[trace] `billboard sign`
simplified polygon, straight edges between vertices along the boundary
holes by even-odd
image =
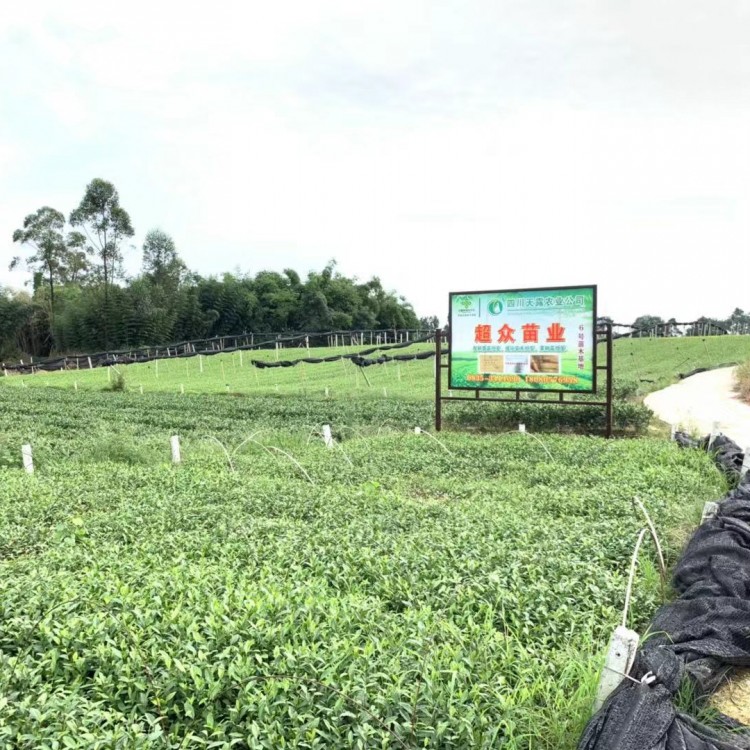
[[[570,287],[449,293],[449,389],[594,392],[596,388],[596,285]]]

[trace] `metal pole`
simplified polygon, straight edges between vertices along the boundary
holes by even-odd
[[[435,428],[436,432],[440,432],[442,427],[441,400],[441,382],[442,366],[441,368],[442,356],[441,348],[442,342],[442,330],[438,328],[435,332],[435,360],[436,364],[435,371]]]
[[[613,427],[613,352],[612,325],[607,322],[607,336],[606,340],[607,364],[606,397],[607,406],[606,407],[606,437],[611,439]]]

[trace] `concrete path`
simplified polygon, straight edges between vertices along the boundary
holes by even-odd
[[[685,379],[679,383],[648,395],[645,399],[645,403],[661,420],[691,432],[696,430],[702,436],[709,434],[715,421],[719,423],[719,430],[733,440],[743,449],[750,447],[750,405],[744,403],[738,399],[734,389],[734,367],[728,367],[697,374]]]

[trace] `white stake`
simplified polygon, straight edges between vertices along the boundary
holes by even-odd
[[[750,446],[745,448],[744,457],[743,463],[741,469],[741,476],[743,477],[750,472]]]
[[[144,391],[143,387],[144,386],[140,385],[140,394],[143,395]]]
[[[713,422],[713,427],[709,437],[709,440],[707,450],[711,451],[714,442],[716,438],[720,433],[719,422]]]
[[[184,384],[180,384],[180,391],[183,396],[185,392],[184,388]]]
[[[676,425],[672,424],[671,426],[670,433],[670,441],[675,441],[676,435],[677,430]]]
[[[74,388],[77,392],[78,389],[78,386],[77,381],[74,381]]]
[[[170,438],[172,459],[172,464],[177,464],[181,463],[181,456],[179,436],[175,435]]]
[[[159,377],[159,364],[158,366],[159,361],[157,358],[155,361],[155,375],[158,380]]]
[[[716,516],[719,507],[717,502],[711,501],[707,501],[704,506],[701,519],[701,524],[712,518]]]
[[[239,351],[240,367],[243,367],[243,354],[242,350]]]
[[[90,356],[87,356],[88,363],[89,367],[89,369],[91,369],[93,368],[92,361]]]
[[[327,386],[325,389],[325,397],[329,397],[329,389]]]
[[[29,474],[34,474],[34,468],[32,452],[32,446],[29,444],[23,444],[22,447],[22,453],[23,463],[25,471]]]
[[[3,369],[4,377],[8,377],[7,369],[4,367]]]
[[[203,356],[201,355],[199,355],[199,369],[200,373],[203,373]]]
[[[525,433],[526,431],[526,427],[524,423],[519,423],[518,427],[518,431],[522,433]]]
[[[622,674],[627,675],[632,667],[639,641],[639,637],[637,633],[623,626],[618,626],[614,631],[609,644],[604,667],[602,671],[594,709],[594,713],[599,710],[607,698],[623,680]]]
[[[327,448],[332,449],[334,445],[331,429],[330,425],[326,424],[322,426],[322,432],[324,441]]]
[[[386,399],[387,397],[387,391],[386,387],[383,387],[383,394]]]

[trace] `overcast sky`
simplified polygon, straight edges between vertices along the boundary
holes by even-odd
[[[157,226],[172,234],[187,265],[203,274],[292,267],[304,273],[337,258],[341,272],[364,279],[376,275],[411,301],[420,315],[446,315],[448,291],[599,283],[600,311],[626,323],[642,312],[687,320],[701,314],[725,317],[736,306],[750,308],[750,7],[748,0],[427,0],[305,0],[265,2],[36,2],[3,4],[0,29],[0,281],[21,287],[26,275],[6,271],[15,249],[10,238],[26,214],[46,204],[69,214],[94,176],[114,182],[137,230],[127,269],[137,272],[144,233]]]

